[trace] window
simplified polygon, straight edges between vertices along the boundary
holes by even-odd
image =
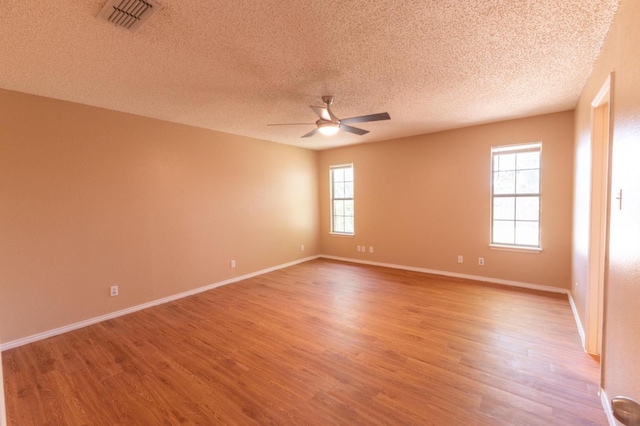
[[[541,153],[542,144],[540,142],[530,144],[492,147],[492,193],[491,230],[491,245],[539,249],[540,245],[540,175]]]
[[[330,166],[331,200],[331,232],[337,234],[354,235],[354,181],[353,164],[348,165]]]

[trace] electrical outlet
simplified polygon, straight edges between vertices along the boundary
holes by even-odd
[[[304,244],[302,244],[301,247],[301,251],[304,251],[305,249]]]
[[[373,246],[369,246],[369,253],[373,253],[374,251],[374,250]]]
[[[478,259],[478,265],[483,266],[484,266],[485,262],[484,264],[484,258],[480,257]]]
[[[458,263],[463,263],[463,257],[462,255],[458,255]]]
[[[110,295],[111,297],[118,296],[119,292],[118,286],[116,285],[110,287]]]
[[[360,252],[361,250],[361,246],[359,245],[357,245],[357,252]]]
[[[236,266],[236,262],[235,260],[231,260],[230,264],[231,268],[235,268]]]

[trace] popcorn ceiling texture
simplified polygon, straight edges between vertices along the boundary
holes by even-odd
[[[620,0],[409,0],[405,1],[211,0],[160,0],[164,7],[134,34],[96,18],[104,0],[67,0],[45,1],[3,0],[0,16],[0,88],[51,97],[226,132],[315,149],[415,135],[481,123],[573,109],[595,61]],[[371,132],[364,136],[342,133],[332,137],[299,138],[315,126],[267,127],[268,123],[314,122],[317,118],[308,105],[321,105],[321,95],[336,95],[333,111],[340,118],[388,111],[392,120],[357,125]]]

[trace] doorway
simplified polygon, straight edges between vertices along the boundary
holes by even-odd
[[[585,350],[589,353],[596,355],[601,355],[602,349],[604,302],[608,260],[608,240],[610,205],[610,161],[611,127],[610,123],[611,111],[611,89],[613,73],[606,80],[591,104],[591,191],[590,218],[588,291],[587,302],[587,321],[585,345]]]
[[[4,383],[2,369],[2,354],[0,350],[0,426],[6,426],[6,414],[4,394]]]

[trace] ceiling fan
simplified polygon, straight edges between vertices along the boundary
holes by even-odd
[[[314,123],[296,123],[274,124],[269,124],[269,126],[288,125],[309,125],[316,124],[317,128],[303,135],[302,138],[310,137],[319,132],[324,135],[328,136],[336,134],[339,130],[359,135],[364,135],[370,131],[348,125],[353,123],[377,121],[391,119],[387,112],[381,113],[342,119],[338,119],[332,112],[330,108],[334,100],[334,96],[322,96],[322,100],[325,105],[321,107],[315,106],[310,106],[320,118]]]

